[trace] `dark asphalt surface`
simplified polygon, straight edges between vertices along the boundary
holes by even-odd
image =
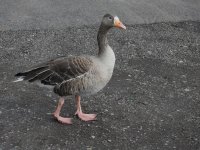
[[[93,25],[74,27],[68,27],[60,29],[28,30],[14,30],[0,31],[0,130],[0,149],[25,149],[29,150],[36,149],[87,149],[85,150],[100,149],[161,150],[196,150],[200,149],[200,57],[200,22],[196,21],[186,21],[184,22],[163,23],[132,25],[127,25],[127,31],[117,30],[112,30],[109,35],[109,41],[116,54],[117,59],[113,77],[107,87],[97,94],[93,96],[83,98],[82,104],[85,112],[93,112],[98,114],[97,121],[88,123],[80,121],[74,115],[74,124],[67,126],[56,122],[50,114],[54,111],[58,97],[52,93],[49,89],[39,87],[35,84],[30,84],[26,82],[12,83],[14,79],[13,75],[17,72],[25,70],[30,66],[56,57],[71,54],[75,55],[82,54],[96,54],[97,45],[96,36],[98,25]],[[75,105],[74,98],[69,97],[66,102],[62,112],[63,116],[68,115],[73,116],[75,109]]]

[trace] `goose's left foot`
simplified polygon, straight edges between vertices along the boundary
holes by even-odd
[[[86,114],[81,111],[77,111],[76,114],[76,116],[77,114],[79,118],[84,121],[91,121],[96,120],[96,114]]]
[[[79,118],[84,121],[91,121],[96,120],[96,114],[86,114],[82,112],[80,101],[80,96],[75,96],[77,104],[77,110],[75,114],[76,116],[77,114]]]

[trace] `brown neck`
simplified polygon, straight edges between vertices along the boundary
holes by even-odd
[[[111,27],[104,26],[106,25],[101,24],[101,25],[98,32],[97,38],[99,49],[98,56],[100,56],[106,49],[107,44],[108,46],[107,34],[110,28]]]

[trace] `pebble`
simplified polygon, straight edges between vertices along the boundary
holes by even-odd
[[[179,63],[183,63],[182,59],[181,61],[180,59]]]
[[[191,90],[189,88],[185,88],[184,90],[185,92],[189,92]]]

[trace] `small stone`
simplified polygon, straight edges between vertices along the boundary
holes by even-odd
[[[150,55],[152,55],[152,52],[150,51],[146,52]]]
[[[92,147],[87,147],[86,150],[92,150]]]
[[[188,82],[184,80],[184,81],[181,82],[186,83]]]
[[[106,141],[111,142],[113,141],[109,139]]]
[[[92,139],[95,139],[95,136],[92,135],[92,137],[91,135]]]
[[[185,92],[189,92],[191,90],[189,88],[185,88],[184,90]]]
[[[181,75],[182,78],[186,78],[186,75]]]
[[[165,143],[165,145],[168,145],[169,143],[168,139]]]
[[[183,63],[182,59],[181,61],[180,59],[179,63]]]
[[[130,81],[132,79],[126,79],[124,80]]]

